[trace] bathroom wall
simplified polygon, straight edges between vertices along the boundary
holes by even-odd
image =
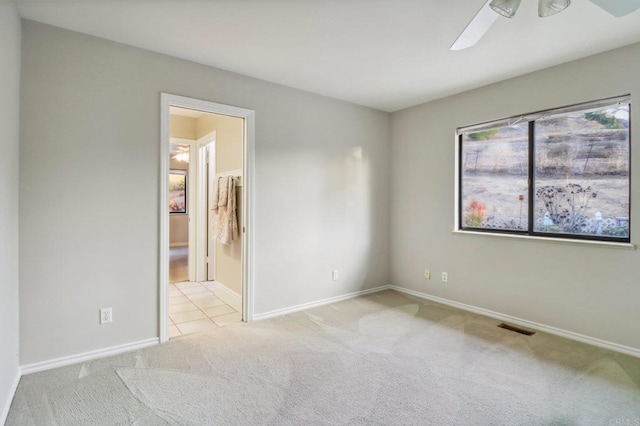
[[[198,139],[216,130],[216,173],[220,173],[243,169],[243,163],[244,119],[220,115],[214,115],[208,114],[198,119],[197,126]],[[229,244],[216,243],[215,256],[215,279],[239,295],[242,295],[242,242],[240,234],[238,239]],[[237,187],[236,192],[238,225],[240,232],[242,229],[242,203],[243,187]]]
[[[171,114],[170,117],[170,136],[172,137],[191,140],[197,140],[197,121],[195,118]]]
[[[236,117],[207,114],[197,120],[197,137],[201,138],[215,130],[216,132],[216,167],[217,173],[225,172],[233,170],[242,169],[243,165],[243,154],[244,120]]]

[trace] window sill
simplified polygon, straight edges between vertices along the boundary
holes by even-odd
[[[620,249],[635,250],[637,245],[630,243],[611,242],[603,241],[582,240],[574,239],[567,239],[522,235],[509,234],[486,232],[479,232],[463,230],[453,230],[453,234],[459,234],[497,238],[501,238],[527,240],[531,240],[543,242],[569,245],[594,246],[609,248]]]

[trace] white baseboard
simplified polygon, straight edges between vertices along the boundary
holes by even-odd
[[[16,392],[19,384],[20,379],[22,375],[20,366],[18,367],[15,377],[6,400],[3,407],[2,411],[0,413],[0,425],[4,425],[6,421],[8,414]]]
[[[69,365],[87,361],[119,354],[144,348],[155,345],[159,343],[159,337],[144,340],[106,348],[82,353],[78,354],[54,359],[25,365],[21,366],[21,371],[23,375],[29,374]]]
[[[232,290],[222,283],[218,281],[214,281],[214,294],[238,312],[242,312],[242,299],[241,295]]]
[[[254,314],[253,319],[255,321],[276,317],[324,305],[338,302],[360,296],[385,290],[391,288],[390,284],[378,287],[350,293],[320,300],[271,311],[259,314]]]
[[[175,243],[170,243],[170,248],[181,247],[188,247],[188,242],[173,242]]]
[[[433,301],[460,309],[511,323],[517,325],[533,329],[573,340],[640,358],[640,348],[635,348],[596,338],[539,323],[478,307],[435,296],[420,292],[392,285],[388,288],[407,294]]]

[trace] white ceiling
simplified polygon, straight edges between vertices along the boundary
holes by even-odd
[[[640,10],[623,18],[614,18],[586,0],[577,0],[563,13],[544,19],[537,18],[537,0],[524,0],[514,20],[501,18],[475,48],[452,53],[448,48],[463,28],[483,4],[483,0],[121,0],[17,0],[21,17],[116,41],[246,75],[387,111],[393,111],[611,49],[640,41]]]

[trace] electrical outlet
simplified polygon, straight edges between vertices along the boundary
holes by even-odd
[[[112,312],[112,308],[108,307],[110,308],[106,308],[100,309],[100,324],[110,323],[113,321]]]
[[[430,280],[431,278],[431,273],[429,269],[425,269],[424,273],[424,277],[426,280]]]
[[[332,279],[333,281],[337,281],[338,279],[338,272],[337,270],[333,270],[332,273]]]
[[[448,282],[448,273],[446,272],[442,272],[442,282]]]

